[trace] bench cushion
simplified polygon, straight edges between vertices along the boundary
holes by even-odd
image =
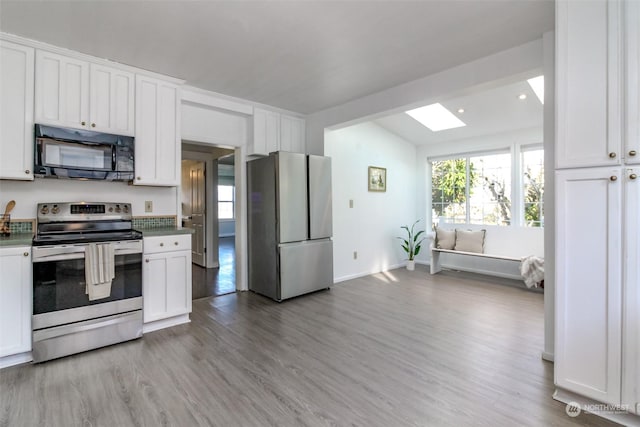
[[[480,230],[476,231],[455,229],[455,245],[454,250],[459,251],[477,253],[484,253],[484,243],[486,230]]]
[[[450,250],[454,249],[456,241],[456,235],[455,230],[447,230],[440,228],[436,227],[435,247],[439,249],[443,249]]]

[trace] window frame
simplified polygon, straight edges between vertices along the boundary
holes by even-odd
[[[218,184],[217,188],[218,196],[217,204],[218,212],[218,221],[231,221],[236,219],[235,204],[235,185]],[[232,208],[231,210],[232,214],[231,218],[224,218],[220,217],[220,203],[230,203]],[[220,187],[231,187],[231,200],[220,200]]]

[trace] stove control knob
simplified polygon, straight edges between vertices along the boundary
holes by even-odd
[[[116,205],[115,210],[116,213],[120,213],[121,211],[120,205]]]
[[[128,205],[124,205],[123,208],[124,213],[128,213],[129,211],[129,207]]]
[[[47,205],[44,205],[41,209],[41,214],[45,215],[49,213],[49,209]]]
[[[111,213],[112,211],[113,213],[113,207],[109,207],[108,211]]]
[[[54,205],[51,210],[51,213],[54,214],[58,214],[60,210],[58,206],[59,205]]]

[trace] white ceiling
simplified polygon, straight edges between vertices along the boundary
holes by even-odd
[[[100,57],[185,79],[190,85],[306,114],[337,105],[539,38],[554,27],[554,3],[549,0],[432,0],[407,2],[397,1],[113,1],[0,1],[0,30]]]
[[[417,145],[429,145],[504,133],[520,130],[534,128],[541,129],[543,124],[543,107],[531,88],[526,81],[522,81],[466,95],[438,101],[467,125],[464,127],[434,132],[403,112],[378,119],[374,122],[404,139]],[[519,94],[526,94],[527,98],[523,100],[518,99]],[[461,108],[465,110],[461,115],[457,110]]]

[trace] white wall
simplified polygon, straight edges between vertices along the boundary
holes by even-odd
[[[181,215],[176,210],[177,188],[173,188],[130,185],[124,182],[90,181],[37,178],[33,181],[0,181],[0,206],[5,206],[9,200],[16,200],[16,206],[11,214],[14,219],[36,219],[36,204],[42,202],[74,202],[78,201],[99,202],[116,202],[131,203],[133,216]],[[147,199],[153,202],[153,213],[144,213],[144,203]]]
[[[416,164],[416,147],[373,123],[366,123],[338,130],[326,132],[324,153],[332,159],[333,207],[334,273],[334,279],[338,281],[387,270],[402,265],[406,255],[395,237],[402,235],[401,226],[415,222]],[[368,165],[387,168],[387,192],[369,192],[367,183]],[[353,259],[353,251],[358,251],[358,260]],[[349,207],[349,200],[353,200],[353,208]]]

